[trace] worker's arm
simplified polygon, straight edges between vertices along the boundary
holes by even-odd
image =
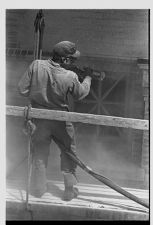
[[[91,79],[93,79],[89,76],[86,76],[81,84],[79,80],[78,81],[78,76],[74,73],[73,79],[70,87],[69,90],[72,95],[76,100],[80,100],[86,97],[89,93],[91,84]]]
[[[27,97],[29,96],[30,88],[31,83],[32,71],[34,63],[34,61],[29,67],[22,77],[21,78],[18,84],[18,88],[19,92],[22,96]]]

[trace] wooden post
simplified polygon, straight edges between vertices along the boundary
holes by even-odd
[[[134,86],[133,87],[133,95],[132,100],[133,104],[132,111],[132,117],[137,118],[143,119],[143,112],[144,108],[143,99],[142,80],[142,74],[138,67],[137,66],[138,72],[139,73],[135,73],[132,80]],[[143,132],[139,130],[133,130],[132,133],[132,138],[131,142],[132,144],[131,148],[132,152],[132,160],[134,163],[135,164],[139,166],[141,165],[141,158],[142,146],[142,142]]]
[[[99,96],[98,101],[98,106],[97,104],[98,110],[98,115],[102,114],[101,113],[101,100],[102,102],[101,97],[101,93],[102,89],[101,91],[102,87],[102,82],[103,81],[99,80],[98,85],[99,85],[98,90],[98,98]],[[98,139],[100,136],[100,127],[98,124],[96,127],[96,133]]]
[[[149,131],[147,130],[148,131],[143,131],[142,149],[141,167],[143,168],[145,172],[144,183],[145,187],[148,188],[149,188]],[[147,120],[149,119],[149,81],[148,68],[148,64],[141,63],[140,65],[139,63],[139,67],[142,73],[143,78],[142,81],[143,92],[144,102],[144,119]]]

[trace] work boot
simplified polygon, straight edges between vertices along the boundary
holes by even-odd
[[[77,197],[79,193],[78,188],[74,187],[75,184],[76,186],[77,181],[75,177],[72,173],[67,173],[63,172],[64,180],[65,189],[64,191],[63,200],[68,201],[72,200],[72,199]]]
[[[77,198],[77,197],[79,193],[78,188],[74,187],[65,187],[64,195],[63,196],[63,200],[65,201],[69,201],[73,199],[73,198]]]

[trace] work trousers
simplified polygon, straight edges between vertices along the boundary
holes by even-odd
[[[46,177],[46,170],[47,166],[50,147],[51,141],[54,140],[54,141],[58,146],[60,150],[61,164],[61,171],[65,172],[72,173],[74,174],[76,169],[76,163],[71,160],[66,154],[66,151],[71,153],[74,155],[76,154],[75,135],[74,128],[72,124],[73,123],[63,121],[47,120],[42,120],[34,119],[33,122],[34,122],[36,126],[36,130],[32,137],[33,161],[33,170],[31,179],[32,183],[32,188],[35,189],[41,189],[41,190],[45,189],[47,180]]]

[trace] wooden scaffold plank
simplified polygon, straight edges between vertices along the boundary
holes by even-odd
[[[31,108],[30,113],[29,111],[29,116],[33,118],[43,119],[54,120],[65,121],[78,122],[91,124],[98,125],[112,126],[119,127],[130,128],[142,130],[149,130],[149,121],[145,120],[130,118],[116,117],[114,116],[98,115],[81,113],[71,112],[53,110],[41,109]],[[24,115],[24,107],[16,106],[11,106],[7,105],[6,108],[6,115],[9,115],[23,117]]]

